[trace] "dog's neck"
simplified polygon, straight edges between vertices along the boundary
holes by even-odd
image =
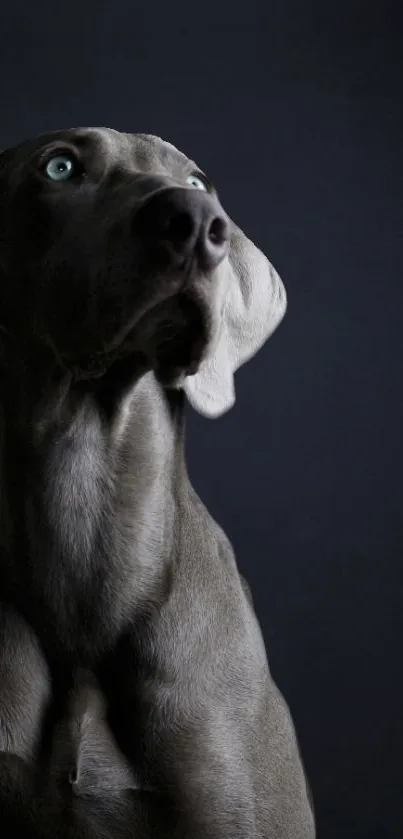
[[[75,381],[73,375],[56,367],[29,369],[30,365],[24,364],[5,375],[3,390],[2,481],[3,505],[1,527],[1,547],[6,558],[1,567],[15,591],[25,587],[26,600],[20,607],[29,609],[28,601],[36,602],[35,621],[39,610],[43,610],[44,628],[58,622],[62,644],[74,636],[74,627],[88,627],[88,644],[82,631],[83,648],[90,655],[93,644],[103,644],[102,626],[107,613],[109,625],[105,634],[111,637],[111,623],[119,631],[126,615],[133,615],[133,609],[148,609],[166,595],[169,579],[177,503],[174,493],[181,486],[186,493],[187,479],[184,458],[184,397],[181,391],[165,391],[142,363],[134,360],[122,363],[98,381]],[[53,602],[45,598],[44,591],[55,591],[50,579],[58,579],[57,599]],[[111,580],[120,576],[118,593],[111,590]],[[112,566],[118,555],[119,569]]]

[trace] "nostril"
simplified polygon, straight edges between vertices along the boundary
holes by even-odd
[[[225,244],[228,238],[228,227],[226,221],[219,217],[215,217],[212,221],[207,232],[207,236],[210,243],[217,246],[221,246]]]
[[[175,245],[180,245],[187,242],[193,236],[195,227],[193,219],[190,213],[186,212],[180,212],[175,214],[168,219],[167,220],[163,230],[163,237]]]

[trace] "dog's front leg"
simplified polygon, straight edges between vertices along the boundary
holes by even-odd
[[[176,839],[261,839],[255,820],[255,793],[253,787],[253,777],[240,732],[242,728],[233,717],[224,700],[195,704],[187,685],[164,684],[140,665],[133,645],[126,641],[104,668],[101,676],[103,688],[108,696],[110,708],[110,723],[122,749],[135,767],[145,786],[150,785],[162,795],[158,805],[157,821],[165,825],[166,835]]]
[[[35,754],[40,741],[43,721],[51,697],[51,685],[48,667],[35,634],[16,609],[0,602],[0,835],[6,839],[38,839],[48,835],[40,827],[41,819],[37,783],[39,777],[35,763]]]

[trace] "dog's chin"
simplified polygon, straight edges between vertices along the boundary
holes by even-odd
[[[181,385],[185,377],[196,373],[205,355],[210,340],[211,328],[211,313],[204,301],[199,299],[182,294],[157,307],[151,315],[152,331],[149,339],[146,343],[146,352],[157,379],[165,388],[176,388]]]

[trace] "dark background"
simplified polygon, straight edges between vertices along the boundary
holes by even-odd
[[[291,706],[316,803],[319,839],[398,839],[403,836],[403,468],[403,403],[401,376],[403,353],[403,175],[403,25],[398,2],[280,0],[238,5],[225,0],[195,4],[180,2],[51,2],[19,0],[1,10],[0,38],[1,146],[49,129],[92,124],[160,134],[197,160],[213,176],[226,209],[271,258],[285,282],[289,297],[289,315],[258,357],[237,374],[238,398],[234,411],[214,423],[189,415],[188,445],[190,468],[196,488],[235,544],[239,565],[251,584],[274,675]]]

